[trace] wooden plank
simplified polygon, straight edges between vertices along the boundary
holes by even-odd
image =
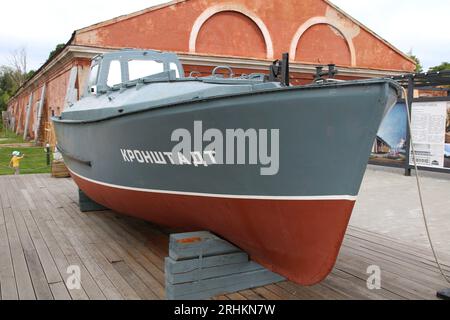
[[[231,300],[237,301],[240,300],[247,300],[242,294],[238,293],[230,293],[232,294],[228,294],[227,297]]]
[[[17,286],[18,295],[19,299],[24,300],[35,300],[36,298],[28,269],[27,264],[18,233],[11,208],[5,208],[4,211],[5,222],[10,246],[12,261],[13,262],[15,278]]]
[[[108,298],[123,298],[115,283],[115,277],[120,277],[142,299],[160,299],[164,297],[164,286],[163,259],[168,253],[168,231],[139,220],[118,215],[110,212],[81,214],[76,206],[77,188],[71,179],[53,180],[47,174],[15,177],[0,177],[0,280],[0,299],[24,299],[28,282],[31,299],[49,297],[42,289],[47,284],[54,299],[106,299],[105,292]],[[303,287],[287,281],[230,294],[222,294],[214,299],[394,299],[435,299],[437,290],[446,286],[439,273],[430,251],[425,248],[403,243],[397,240],[361,229],[350,227],[335,268],[329,277],[320,284],[312,287]],[[82,289],[78,295],[65,289],[66,271],[68,265],[79,265],[82,272]],[[366,267],[373,264],[382,267],[382,290],[366,290]],[[48,285],[48,268],[46,262],[56,268],[62,281]],[[103,263],[114,269],[114,274],[103,270]],[[196,264],[182,267],[189,272],[195,270]],[[450,270],[448,264],[444,264],[445,270]],[[448,259],[443,253],[444,262]],[[36,282],[38,291],[34,292]]]
[[[265,299],[270,300],[274,300],[274,301],[278,300],[282,300],[280,296],[276,295],[276,294],[269,290],[264,287],[254,288],[253,290]]]
[[[29,211],[22,212],[22,216],[26,224],[30,237],[32,240],[37,253],[39,257],[40,262],[45,273],[46,279],[49,284],[62,282],[61,276],[51,255],[33,218]]]
[[[30,211],[36,222],[44,240],[48,247],[60,273],[63,278],[65,283],[70,275],[67,272],[69,266],[79,266],[82,276],[82,288],[69,290],[72,299],[77,300],[85,300],[89,298],[97,300],[105,299],[105,297],[83,265],[77,254],[69,244],[66,238],[56,225],[50,214],[52,209],[49,202],[45,199],[42,202],[37,199],[43,199],[42,194],[30,193],[33,199],[37,205],[38,209]],[[45,188],[38,178],[41,175],[32,175],[35,190],[40,190]]]
[[[366,279],[360,279],[352,275],[339,270],[335,269],[327,278],[326,280],[322,282],[324,286],[331,288],[334,290],[348,294],[352,299],[365,300],[386,300],[387,298],[376,290],[369,290],[366,285]]]
[[[63,161],[60,161],[54,160],[51,165],[51,174],[53,178],[66,178],[70,177],[70,173]]]
[[[124,298],[122,296],[103,271],[98,265],[96,259],[92,257],[89,252],[81,243],[77,238],[77,233],[71,222],[66,215],[64,209],[55,209],[51,208],[49,211],[52,215],[56,223],[57,228],[64,234],[68,241],[67,245],[70,246],[70,250],[74,249],[74,251],[81,261],[80,268],[82,264],[94,280],[105,297],[110,300],[120,300]],[[53,224],[49,224],[50,227]],[[88,293],[87,288],[86,291]]]
[[[411,256],[415,256],[420,258],[424,258],[425,260],[429,260],[434,262],[434,258],[431,251],[431,247],[420,246],[406,243],[388,236],[379,234],[366,230],[359,228],[353,227],[349,227],[348,236],[350,239],[355,238],[362,240],[367,243],[384,246],[392,249],[396,249],[403,253],[411,254]],[[444,266],[450,267],[450,255],[443,253],[438,254],[445,260]]]
[[[384,254],[388,254],[393,257],[395,257],[404,261],[418,265],[421,267],[428,267],[428,269],[438,271],[434,258],[431,253],[424,250],[421,250],[416,248],[412,249],[409,247],[389,240],[377,238],[372,238],[364,234],[357,235],[352,232],[351,236],[347,237],[345,243],[349,241],[356,241],[359,246],[365,247],[375,251],[376,250]],[[450,271],[450,266],[444,263],[443,266],[444,270]]]
[[[60,283],[54,283],[50,284],[50,288],[55,300],[60,300],[64,301],[71,300],[71,296],[68,291],[64,283],[62,282],[58,282]]]
[[[390,268],[385,262],[379,261],[373,262],[369,260],[365,260],[359,261],[343,252],[342,251],[338,269],[342,267],[347,272],[349,272],[355,275],[359,278],[363,280],[367,279],[368,276],[365,272],[368,267],[376,263],[381,269],[382,282],[383,288],[391,292],[395,292],[399,295],[404,298],[417,300],[418,299],[425,299],[430,296],[434,298],[434,295],[437,289],[431,289],[427,286],[421,284],[410,279],[408,273],[394,272],[389,271],[399,268],[394,266]],[[387,296],[391,299],[395,297]]]
[[[206,268],[198,268],[194,270],[189,272],[181,273],[176,274],[169,272],[169,268],[166,269],[166,281],[171,284],[177,284],[189,282],[199,281],[226,276],[230,275],[255,271],[261,270],[265,269],[262,266],[256,263],[247,261],[246,263],[231,264]],[[166,265],[175,264],[177,263],[170,258],[166,258]]]
[[[293,300],[315,300],[320,299],[321,296],[316,293],[311,291],[308,287],[300,287],[288,281],[284,281],[276,284],[276,286],[289,293],[289,294]]]
[[[122,276],[132,279],[140,278],[143,282],[145,287],[147,285],[150,287],[146,289],[150,291],[145,294],[145,296],[151,296],[155,298],[157,297],[163,300],[164,296],[164,290],[162,286],[158,284],[154,277],[145,270],[138,262],[146,259],[138,255],[137,261],[134,256],[125,250],[101,228],[99,223],[95,223],[91,218],[95,215],[94,213],[84,214],[80,214],[78,210],[78,214],[72,218],[82,220],[79,224],[83,223],[85,227],[84,230],[91,234],[95,233],[96,237],[95,236],[96,241],[108,243],[118,256],[120,260],[113,261],[115,268],[118,262],[122,266],[121,262],[125,262],[129,272],[136,272],[133,276],[128,273],[123,273]],[[70,204],[67,209],[70,207],[70,212],[74,214],[76,209]],[[98,216],[101,216],[103,212],[101,213],[97,213]],[[134,248],[130,247],[135,254]],[[141,286],[136,287],[140,290]],[[123,266],[120,270],[124,268]]]
[[[272,284],[265,287],[265,288],[269,290],[280,297],[283,300],[293,300],[294,298],[290,293],[282,288],[277,284]]]
[[[28,269],[32,282],[33,286],[37,299],[42,300],[52,300],[53,298],[43,269],[37,252],[32,241],[27,229],[24,221],[22,212],[15,211],[13,215],[15,220],[18,233],[22,246],[25,258],[27,263]]]
[[[119,243],[114,242],[110,242],[115,250],[121,254],[124,258],[124,261],[135,273],[152,291],[160,299],[165,299],[164,280],[164,276],[160,270],[148,260],[146,258],[134,245],[130,245],[124,238],[120,239],[112,229],[108,229],[109,226],[98,223],[99,226],[106,229],[106,232],[111,232],[107,234],[115,239],[118,239]],[[94,217],[94,215],[90,215],[90,219]],[[97,217],[100,221],[102,220],[98,217]],[[131,257],[131,259],[127,257]]]
[[[210,268],[220,266],[244,263],[250,261],[247,253],[243,252],[239,252],[237,253],[227,254],[218,256],[206,257],[201,260],[201,268]],[[175,262],[175,261],[171,259],[169,261],[166,257],[165,264],[165,268],[166,272],[174,274],[185,273],[196,271],[200,268],[200,259],[195,259],[179,261]]]
[[[109,235],[117,241],[121,241],[121,244],[126,247],[127,251],[137,260],[164,286],[165,280],[163,271],[164,269],[164,263],[162,259],[155,255],[153,251],[149,249],[145,240],[142,240],[134,234],[130,228],[126,223],[122,223],[117,220],[110,219],[107,215],[100,214],[100,215],[91,215],[90,217],[100,224],[106,229]]]
[[[9,242],[2,208],[0,208],[0,281],[1,289],[0,300],[17,300],[18,298],[17,287],[14,272],[13,264]]]
[[[89,252],[95,260],[98,265],[103,271],[110,280],[114,286],[119,292],[123,297],[124,299],[129,300],[139,300],[141,299],[134,289],[130,286],[120,274],[113,266],[101,253],[95,246],[91,244],[92,245],[87,245]]]
[[[59,244],[61,249],[66,257],[69,266],[80,266],[82,288],[85,292],[89,299],[96,300],[105,300],[106,298],[105,294],[102,291],[99,286],[85,266],[81,259],[72,247],[72,246],[68,244],[68,241],[63,234],[54,221],[48,221],[47,225],[51,231],[55,239]],[[70,290],[71,295],[77,300],[80,299],[85,300],[83,293],[76,293],[80,290]],[[115,296],[108,298],[116,298]],[[65,279],[67,282],[67,275]],[[75,298],[73,295],[76,294]]]
[[[442,275],[438,271],[430,270],[426,266],[417,264],[412,261],[404,261],[403,259],[399,259],[383,252],[379,252],[378,250],[371,250],[363,247],[355,246],[347,242],[344,248],[348,248],[351,249],[351,254],[353,258],[358,257],[358,260],[366,261],[367,266],[377,264],[383,269],[387,269],[391,272],[401,277],[408,276],[406,277],[424,285],[428,285],[433,287],[442,285],[443,281]],[[347,253],[347,250],[343,250],[344,253]]]
[[[33,215],[37,225],[47,246],[49,251],[53,258],[61,276],[64,282],[63,285],[67,282],[69,275],[67,271],[69,267],[75,265],[72,263],[70,263],[59,246],[58,242],[54,237],[44,219],[40,219],[35,217],[39,214],[35,212],[31,215]],[[88,296],[83,288],[85,283],[83,276],[82,289],[76,289],[68,290],[72,300],[87,300]],[[51,283],[50,287],[54,296],[56,300],[57,298],[53,290]]]
[[[62,215],[65,219],[64,223],[59,222],[59,227],[62,228],[69,227],[66,231],[70,242],[90,273],[104,293],[107,298],[115,300],[123,298],[130,299],[137,299],[139,298],[132,288],[126,284],[126,283],[109,262],[85,234],[83,230],[75,223],[67,212],[66,213],[67,207],[63,207],[60,211],[61,214],[59,218],[60,220]]]
[[[118,262],[113,265],[116,270],[120,273],[129,285],[134,289],[141,299],[154,300],[159,299],[152,291],[134,272],[125,262]]]
[[[99,230],[95,224],[90,220],[86,214],[82,214],[78,208],[72,204],[68,203],[64,205],[64,210],[72,220],[79,228],[80,236],[83,235],[82,239],[86,243],[95,244],[110,263],[114,263],[123,261],[123,257],[120,256],[111,246],[111,239],[106,240],[100,235]]]
[[[249,288],[258,287],[283,280],[283,278],[265,269],[261,270],[222,277],[195,282],[175,285],[166,285],[166,294],[168,299],[177,299],[175,300],[186,299],[192,300],[199,299],[204,299],[221,294],[225,294],[235,292]]]
[[[238,293],[240,294],[246,298],[248,300],[256,301],[257,300],[265,300],[262,297],[252,290],[248,290],[243,290]]]
[[[169,257],[176,261],[196,258],[200,256],[204,257],[221,255],[226,254],[240,252],[238,248],[227,241],[207,232],[201,231],[203,232],[195,232],[170,235],[169,252]]]
[[[145,241],[147,249],[153,252],[159,259],[157,259],[161,262],[161,270],[164,270],[164,260],[169,254],[169,234],[163,231],[158,227],[150,223],[140,220],[133,218],[126,217],[115,214],[113,220],[121,224],[131,231],[129,231],[135,237],[141,241]]]

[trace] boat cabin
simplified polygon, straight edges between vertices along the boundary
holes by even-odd
[[[111,90],[118,90],[126,84],[131,84],[136,85],[139,81],[160,79],[167,81],[178,79],[184,76],[184,72],[183,67],[176,55],[172,53],[165,53],[154,51],[127,50],[115,52],[100,55],[94,58],[92,62],[87,88],[87,94],[95,95],[105,93]]]

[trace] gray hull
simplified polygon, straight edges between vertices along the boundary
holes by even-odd
[[[237,96],[151,109],[102,121],[86,123],[73,123],[56,120],[55,125],[59,145],[71,170],[83,176],[102,182],[137,188],[228,195],[283,196],[316,196],[339,195],[357,196],[373,142],[384,114],[393,102],[397,94],[388,82],[365,83],[319,88],[297,89],[280,89],[265,93]],[[261,176],[260,165],[213,165],[209,166],[165,165],[124,161],[121,150],[170,151],[177,143],[170,140],[174,129],[185,128],[193,132],[194,121],[202,121],[204,130],[216,128],[224,132],[228,129],[279,129],[280,142],[279,173],[273,176]]]

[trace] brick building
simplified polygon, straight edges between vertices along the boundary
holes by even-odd
[[[415,63],[407,56],[327,0],[272,0],[268,1],[252,0],[178,0],[119,17],[75,31],[63,50],[39,69],[37,73],[25,84],[11,100],[8,107],[11,117],[11,125],[18,134],[25,134],[27,138],[53,144],[54,136],[50,117],[61,113],[69,104],[79,98],[84,89],[84,82],[90,66],[90,59],[100,53],[126,48],[138,48],[177,52],[188,75],[192,71],[198,71],[207,76],[216,65],[230,65],[237,74],[259,72],[267,72],[268,66],[285,52],[290,52],[292,83],[298,84],[312,81],[316,65],[332,63],[337,64],[342,79],[367,78],[401,74],[414,71]]]

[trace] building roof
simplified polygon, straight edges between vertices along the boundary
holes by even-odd
[[[64,47],[51,59],[45,62],[28,81],[23,84],[21,88],[19,88],[18,93],[35,81],[42,73],[47,71],[53,65],[55,61],[59,61],[61,57],[65,55],[70,51],[70,47],[73,45],[77,35],[91,31],[124,21],[158,10],[173,6],[193,0],[174,0],[163,4],[157,5],[135,12],[117,17],[82,28],[74,31],[71,37]],[[320,0],[322,1],[350,20],[356,25],[370,34],[383,43],[402,57],[410,62],[415,63],[413,60],[390,43],[384,39],[360,22],[352,17],[329,0]],[[114,48],[101,47],[104,49],[116,49]],[[88,45],[83,47],[89,47]]]

